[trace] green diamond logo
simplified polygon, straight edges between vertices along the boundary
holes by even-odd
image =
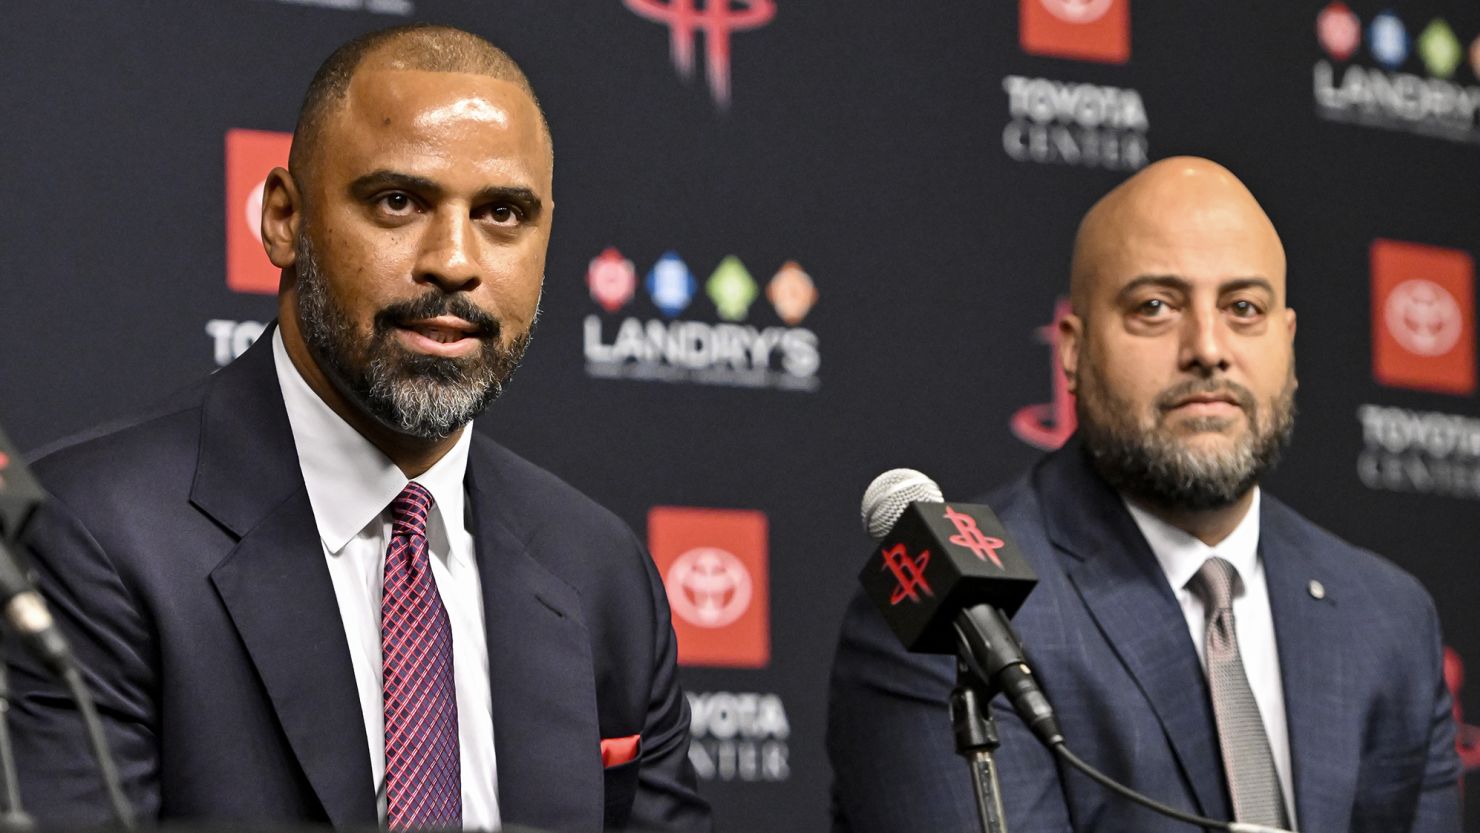
[[[1431,76],[1446,79],[1452,76],[1464,57],[1463,47],[1449,25],[1442,18],[1436,18],[1427,25],[1418,38],[1418,47],[1420,55]]]
[[[706,283],[706,293],[715,305],[720,317],[729,321],[740,321],[746,317],[750,306],[758,294],[757,284],[737,256],[729,255],[722,260]]]

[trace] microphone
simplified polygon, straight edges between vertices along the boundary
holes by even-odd
[[[866,490],[861,508],[864,528],[880,545],[859,576],[865,590],[903,645],[912,652],[953,654],[994,691],[1002,691],[1036,737],[1061,759],[1110,791],[1159,813],[1192,825],[1238,833],[1289,833],[1280,829],[1252,823],[1220,821],[1173,808],[1128,788],[1091,766],[1070,750],[1051,707],[1033,677],[1020,644],[1006,619],[1016,612],[1038,580],[993,511],[985,506],[945,502],[936,482],[912,469],[894,469],[878,476]],[[992,831],[1002,815],[999,802],[990,813],[985,804],[996,801],[995,769],[986,767],[990,787],[972,770],[984,827]],[[952,712],[955,720],[957,705],[953,695]]]
[[[37,507],[44,501],[46,495],[4,433],[0,430],[0,612],[14,634],[55,673],[61,674],[71,667],[71,651],[40,595],[36,591],[22,562],[17,559],[12,550]]]
[[[1052,708],[1035,681],[1018,640],[1008,623],[1038,580],[993,511],[987,506],[945,502],[938,485],[925,475],[910,469],[895,469],[878,476],[867,489],[861,506],[864,529],[880,544],[860,575],[862,586],[905,647],[914,652],[958,655],[978,678],[1005,695],[1035,735],[1050,748],[1064,739]]]

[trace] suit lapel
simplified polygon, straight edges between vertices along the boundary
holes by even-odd
[[[242,358],[216,374],[203,409],[200,456],[191,501],[240,540],[210,576],[259,675],[292,750],[334,826],[375,825],[377,813],[367,740],[344,630],[275,375],[269,330]]]
[[[603,823],[603,784],[593,658],[578,593],[532,557],[536,534],[524,528],[518,506],[523,490],[500,466],[491,441],[475,435],[469,461],[468,480],[476,555],[484,602],[501,816],[505,823],[568,831],[600,831]]]
[[[1291,748],[1297,823],[1304,830],[1343,830],[1349,827],[1359,760],[1360,725],[1343,693],[1345,668],[1341,647],[1345,643],[1341,625],[1339,574],[1323,569],[1314,556],[1321,546],[1290,511],[1265,494],[1261,501],[1261,548],[1276,635]],[[1321,582],[1320,599],[1311,593],[1312,581]]]
[[[1077,439],[1051,458],[1037,474],[1050,539],[1071,556],[1065,571],[1107,641],[1148,701],[1204,816],[1228,817],[1228,798],[1221,778],[1222,766],[1205,678],[1181,610],[1151,550],[1117,495],[1091,469]]]

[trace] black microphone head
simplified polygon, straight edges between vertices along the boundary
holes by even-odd
[[[993,511],[988,506],[920,500],[908,502],[859,576],[862,585],[895,633],[910,651],[955,654],[957,644],[952,622],[960,611],[983,604],[992,606],[1008,617],[1015,613],[1036,583],[1036,576]]]
[[[931,478],[916,470],[905,468],[897,468],[885,472],[874,479],[867,488],[863,498],[861,512],[864,529],[873,541],[881,541],[896,524],[910,503],[920,501],[942,502],[944,498],[939,487]]]
[[[0,430],[0,541],[13,541],[17,539],[33,511],[43,501],[44,493],[4,433]]]

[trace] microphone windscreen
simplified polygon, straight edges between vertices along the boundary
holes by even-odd
[[[867,534],[875,541],[881,541],[896,524],[910,503],[915,501],[944,502],[943,495],[939,487],[931,478],[916,470],[905,468],[898,468],[886,472],[875,478],[865,491],[861,508],[862,523]]]

